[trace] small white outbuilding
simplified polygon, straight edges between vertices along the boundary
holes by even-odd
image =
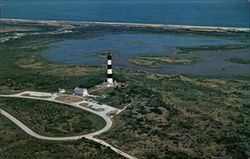
[[[64,89],[59,88],[59,94],[62,94],[66,92],[66,90]]]

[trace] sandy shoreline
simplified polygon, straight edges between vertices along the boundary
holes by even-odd
[[[116,26],[135,27],[148,27],[153,28],[172,29],[187,29],[197,31],[222,31],[220,32],[229,31],[237,31],[250,32],[250,28],[246,28],[228,27],[220,27],[202,26],[198,26],[180,25],[174,25],[156,24],[150,24],[132,23],[128,23],[110,22],[95,22],[77,21],[59,21],[41,20],[36,20],[18,19],[9,19],[1,18],[0,21],[11,22],[20,22],[29,23],[29,22],[45,24],[52,25],[60,25],[64,24],[73,25],[105,25]]]

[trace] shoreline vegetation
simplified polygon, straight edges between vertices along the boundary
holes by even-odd
[[[179,54],[187,54],[200,51],[220,51],[235,50],[246,49],[250,48],[250,45],[248,44],[229,44],[227,45],[203,45],[199,46],[183,47],[176,47],[176,53]]]
[[[55,36],[57,37],[55,41],[61,41],[66,39],[84,39],[93,38],[104,34],[127,33],[133,33],[166,34],[180,36],[193,37],[197,37],[204,38],[202,37],[213,38],[220,38],[237,41],[245,43],[249,43],[249,35],[250,33],[249,28],[236,28],[216,27],[194,26],[171,25],[151,24],[125,23],[98,22],[87,22],[65,21],[34,20],[16,19],[0,19],[2,32],[1,33],[0,42],[4,42],[21,38],[29,36],[42,36],[45,34],[48,36]],[[17,27],[13,29],[17,31],[10,32],[8,28],[18,26],[22,27],[18,32]],[[27,26],[32,30],[28,31]]]
[[[157,24],[153,24],[135,23],[130,23],[112,22],[97,22],[79,21],[64,21],[46,20],[37,20],[19,19],[11,19],[1,18],[0,20],[3,21],[25,22],[31,22],[56,24],[64,24],[62,23],[69,24],[84,24],[88,25],[90,24],[103,25],[122,26],[149,27],[155,28],[178,29],[189,29],[199,31],[237,31],[250,32],[249,28],[230,27],[222,27],[204,26],[199,26],[181,25],[175,25]]]
[[[230,58],[223,60],[225,61],[234,63],[243,64],[250,64],[250,59],[234,58]]]
[[[197,57],[192,56],[186,57],[172,57],[168,56],[154,55],[142,55],[132,58],[128,59],[129,62],[136,65],[148,67],[153,68],[161,68],[163,65],[168,64],[189,64],[204,61],[204,59]]]

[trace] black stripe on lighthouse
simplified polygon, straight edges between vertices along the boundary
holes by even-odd
[[[112,69],[112,65],[107,65],[107,69]]]
[[[107,78],[112,78],[112,74],[107,74]]]

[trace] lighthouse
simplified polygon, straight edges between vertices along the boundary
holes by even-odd
[[[102,87],[115,87],[119,85],[116,81],[113,80],[112,64],[112,57],[110,53],[108,53],[107,58],[107,80],[106,78],[105,82],[102,83]]]
[[[112,57],[110,53],[109,53],[107,57],[107,82],[109,86],[113,86],[113,82],[112,67]]]

